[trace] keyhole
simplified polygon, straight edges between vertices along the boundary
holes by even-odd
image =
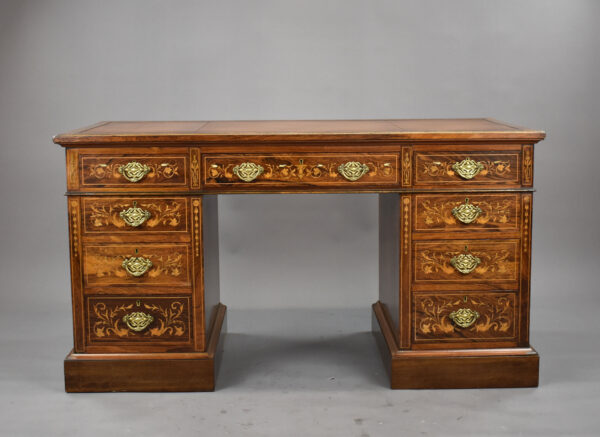
[[[141,301],[138,299],[136,302],[136,306],[139,306],[137,307],[141,306]]]

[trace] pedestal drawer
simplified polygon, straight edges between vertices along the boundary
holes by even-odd
[[[520,240],[516,239],[496,240],[466,240],[457,240],[415,241],[413,245],[413,289],[482,289],[491,288],[518,289],[520,258],[519,244]]]
[[[214,155],[208,154],[203,156],[203,178],[205,187],[227,186],[248,189],[258,186],[264,187],[269,185],[290,187],[311,185],[359,187],[371,184],[384,185],[398,185],[398,155],[394,153],[386,154],[342,153],[304,153],[302,154],[225,154]]]
[[[477,292],[479,293],[413,293],[413,343],[430,344],[435,343],[491,341],[516,342],[518,328],[517,323],[518,317],[517,294],[513,293]]]
[[[143,343],[190,343],[192,336],[191,297],[152,297],[142,296],[120,297],[100,297],[92,296],[87,298],[86,312],[88,344]]]
[[[158,286],[163,287],[167,286],[188,287],[192,285],[191,274],[192,270],[189,244],[88,244],[83,247],[83,274],[85,287],[128,286],[135,286],[142,285],[146,287]]]

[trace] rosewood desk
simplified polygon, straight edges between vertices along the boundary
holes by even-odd
[[[214,389],[218,344],[227,311],[219,296],[217,194],[237,193],[379,192],[379,300],[373,306],[373,328],[394,388],[535,387],[538,383],[539,356],[529,344],[530,272],[534,144],[543,139],[544,133],[489,119],[434,120],[104,122],[56,136],[54,142],[66,147],[67,187],[74,345],[64,364],[67,392],[132,391],[197,391]]]

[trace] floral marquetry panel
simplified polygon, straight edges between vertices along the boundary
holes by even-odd
[[[133,232],[154,233],[188,232],[189,221],[188,202],[187,198],[109,197],[83,197],[84,233],[119,233],[124,232],[129,233]]]
[[[203,173],[205,187],[217,187],[222,185],[235,186],[245,189],[254,186],[276,185],[287,186],[319,185],[363,186],[373,184],[382,185],[399,185],[399,158],[397,154],[309,154],[269,155],[203,155]]]
[[[81,187],[85,189],[109,187],[110,188],[124,188],[135,189],[157,187],[187,188],[188,182],[188,155],[166,154],[162,156],[140,155],[122,155],[118,156],[104,155],[92,155],[80,154]]]
[[[417,293],[413,295],[413,339],[415,343],[424,342],[430,342],[476,340],[490,340],[515,341],[517,333],[517,322],[518,310],[516,304],[516,295],[512,293],[473,293],[469,294]],[[456,315],[470,315],[466,323]]]
[[[83,263],[84,285],[88,287],[94,287],[124,285],[165,286],[169,285],[187,287],[191,286],[191,261],[189,244],[143,244],[95,245],[89,244],[85,247]]]
[[[443,282],[454,283],[458,285],[473,282],[517,281],[519,276],[519,240],[447,240],[443,241],[428,242],[418,241],[414,242],[414,283],[434,283]]]
[[[493,152],[485,153],[463,152],[414,152],[415,167],[414,176],[415,186],[422,185],[458,185],[463,186],[480,185],[515,186],[521,184],[520,167],[520,152]]]
[[[162,342],[164,341],[189,343],[192,336],[190,310],[191,301],[189,297],[141,297],[88,297],[86,306],[87,320],[88,343],[93,344],[105,342]]]
[[[521,194],[488,194],[467,193],[459,195],[453,194],[417,194],[414,198],[415,206],[414,211],[415,217],[413,230],[418,231],[440,231],[500,230],[518,231],[520,222],[521,206]]]

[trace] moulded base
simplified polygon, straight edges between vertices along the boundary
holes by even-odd
[[[226,307],[221,303],[217,309],[215,320],[210,335],[206,352],[178,353],[84,354],[69,353],[64,362],[65,388],[66,392],[170,392],[213,391],[219,364],[223,338],[221,331],[226,322]]]
[[[398,349],[392,329],[386,317],[383,305],[379,301],[373,305],[373,333],[376,338],[390,378],[391,389],[433,389],[534,387],[538,386],[539,374],[539,356],[533,348],[519,348],[485,349],[418,351],[411,350],[403,351]]]

